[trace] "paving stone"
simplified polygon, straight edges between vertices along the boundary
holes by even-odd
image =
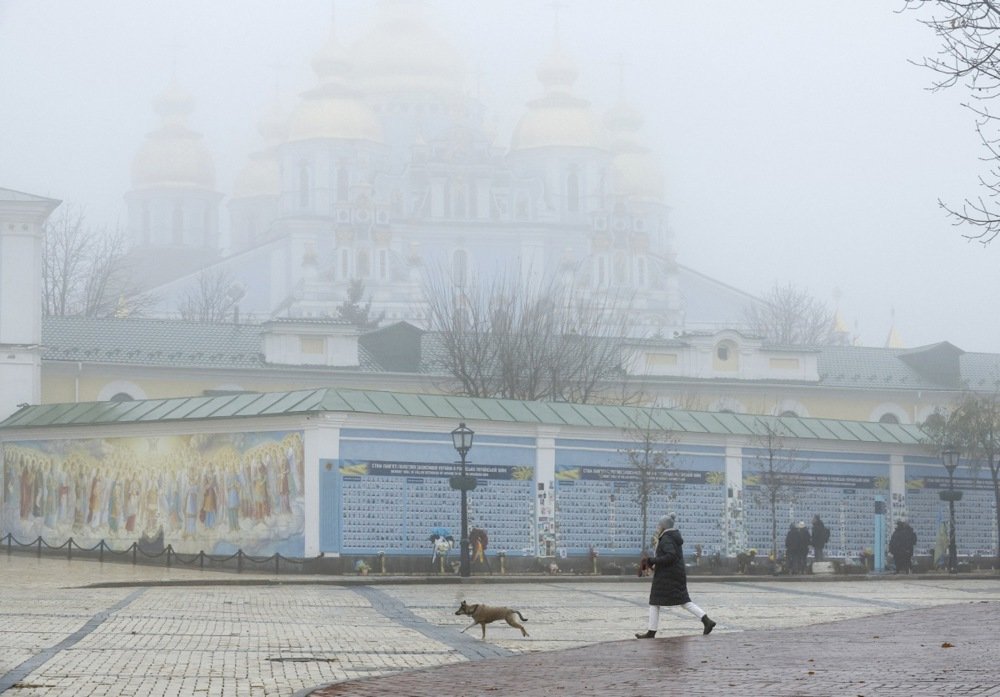
[[[633,579],[475,579],[473,583],[411,583],[409,579],[372,578],[357,586],[358,578],[273,576],[107,564],[0,554],[0,680],[16,678],[18,697],[96,697],[106,695],[243,695],[254,697],[301,695],[322,685],[382,676],[387,680],[422,675],[437,667],[477,672],[496,661],[513,661],[515,675],[533,676],[531,665],[563,660],[568,651],[667,651],[673,636],[689,658],[701,645],[700,624],[685,612],[665,612],[654,648],[623,640],[645,626],[648,581]],[[956,613],[974,600],[1000,601],[1000,582],[943,576],[933,578],[775,582],[770,580],[691,582],[691,595],[721,623],[709,639],[715,647],[762,631],[765,635],[806,637],[814,624],[839,620],[879,622],[896,612],[951,604]],[[460,633],[468,623],[453,614],[461,600],[515,605],[528,619],[528,639],[506,625],[490,624],[484,642],[476,628]],[[904,686],[925,686],[919,670],[869,677],[882,687],[864,694],[904,694]],[[449,692],[438,683],[434,697],[456,694],[518,694],[468,680]],[[988,676],[972,675],[968,682],[950,684],[953,695],[991,694]],[[798,685],[808,678],[796,672],[787,676],[756,673],[757,684]],[[829,694],[856,694],[849,675],[831,681]],[[741,670],[717,667],[721,681]],[[565,682],[561,694],[581,694],[571,682]],[[893,645],[886,639],[869,651]],[[590,656],[589,667],[604,665]]]

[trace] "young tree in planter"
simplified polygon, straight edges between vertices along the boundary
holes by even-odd
[[[800,458],[796,450],[786,446],[787,431],[778,418],[757,418],[756,422],[757,430],[755,435],[751,437],[749,445],[755,451],[751,461],[751,469],[748,484],[752,484],[751,497],[755,505],[764,506],[768,512],[771,529],[771,558],[777,561],[777,510],[779,505],[793,502],[799,487],[798,475],[807,469],[808,463]]]
[[[644,554],[651,543],[648,533],[648,516],[651,503],[654,497],[665,493],[670,498],[674,498],[667,485],[667,472],[674,467],[677,439],[671,432],[660,427],[653,419],[649,410],[639,410],[637,427],[626,431],[625,437],[632,445],[619,451],[626,456],[629,467],[635,478],[631,491],[634,501],[639,507],[642,526],[642,544],[641,549]]]

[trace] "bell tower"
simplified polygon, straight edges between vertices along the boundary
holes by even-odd
[[[8,416],[22,403],[38,404],[41,400],[41,377],[40,372],[41,340],[43,225],[60,201],[0,188],[0,419]]]

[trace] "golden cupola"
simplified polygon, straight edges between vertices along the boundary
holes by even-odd
[[[354,44],[351,53],[359,85],[369,95],[400,93],[408,94],[423,93],[441,97],[458,95],[463,85],[464,65],[462,58],[444,36],[434,31],[426,21],[424,3],[420,0],[381,0],[375,23],[371,30]]]
[[[276,102],[267,111],[258,123],[258,131],[264,143],[264,147],[249,156],[249,161],[237,175],[234,184],[234,197],[271,196],[280,194],[280,167],[276,149],[288,137],[288,123]]]
[[[153,101],[154,109],[163,121],[158,129],[149,133],[133,161],[131,171],[133,188],[172,187],[190,187],[211,190],[215,185],[215,175],[212,157],[202,140],[202,135],[187,127],[187,119],[194,109],[194,100],[173,81],[167,89]]]
[[[639,200],[662,202],[665,188],[665,177],[659,160],[643,142],[640,136],[642,118],[637,111],[620,99],[618,103],[607,114],[605,120],[611,149],[614,154],[613,163],[612,190],[616,195]]]
[[[592,110],[588,101],[574,95],[572,89],[579,73],[572,61],[557,48],[537,67],[536,74],[545,91],[544,96],[529,102],[527,110],[515,127],[511,143],[511,151],[521,151],[535,148],[556,147],[587,148],[605,148],[606,144],[602,127]]]
[[[357,91],[349,85],[352,71],[347,55],[332,32],[328,41],[312,60],[312,65],[318,79],[318,86],[302,94],[302,100],[292,115],[288,135],[288,141],[319,139],[363,140],[382,143],[381,127],[372,110]]]

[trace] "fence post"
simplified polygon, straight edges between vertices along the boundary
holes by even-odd
[[[8,533],[7,538],[7,551],[8,557],[12,552],[12,543],[13,537],[12,533]]]
[[[103,539],[99,541],[98,550],[99,548],[99,561],[103,564],[104,556],[104,549],[105,543]]]
[[[171,567],[171,558],[173,550],[172,549],[172,545],[168,543],[166,550],[166,565],[168,568]]]
[[[203,550],[199,550],[199,566],[202,570],[204,567],[204,562],[205,554]]]
[[[137,561],[138,542],[133,542],[131,552],[132,550],[132,561],[133,565],[136,565]]]
[[[275,553],[275,573],[276,575],[280,574],[280,560],[281,556],[280,553]]]
[[[41,557],[42,549],[42,538],[40,535],[37,539],[37,557],[39,558]]]
[[[72,549],[74,542],[73,538],[71,536],[68,540],[67,544],[68,556],[68,560],[71,561],[72,559]]]
[[[243,566],[243,554],[242,549],[238,549],[237,556],[237,572],[242,574]]]

